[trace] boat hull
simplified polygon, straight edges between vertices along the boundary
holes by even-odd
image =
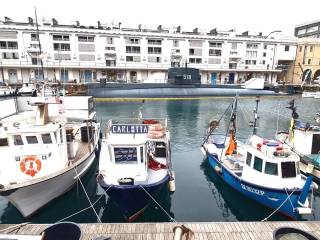
[[[76,171],[72,168],[66,171],[61,174],[51,178],[29,185],[18,188],[5,191],[1,191],[0,194],[9,200],[20,212],[26,218],[31,216],[38,210],[56,198],[60,196],[64,193],[71,189],[78,179],[77,174],[81,179],[90,168],[92,166],[95,159],[95,153],[96,152],[92,151],[89,156],[76,166]]]
[[[152,202],[152,200],[149,195],[145,191],[145,190],[154,198],[159,191],[168,183],[169,178],[168,174],[166,177],[159,181],[155,183],[146,185],[106,185],[99,181],[99,185],[104,189],[112,201],[118,206],[122,213],[130,222],[135,220],[139,216],[143,213],[144,209]]]
[[[298,207],[297,202],[301,193],[300,190],[295,191],[290,197],[291,202],[287,200],[288,194],[290,195],[292,191],[288,190],[287,191],[283,190],[274,189],[258,186],[244,181],[235,175],[234,175],[221,165],[215,156],[209,153],[207,155],[210,166],[227,184],[247,197],[259,203],[264,205],[269,208],[274,209],[286,216],[292,219],[298,219],[300,216],[294,208]],[[291,201],[294,207],[292,208]],[[280,207],[281,203],[283,205]],[[216,170],[219,169],[219,171]]]

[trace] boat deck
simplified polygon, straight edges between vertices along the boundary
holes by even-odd
[[[145,240],[143,239],[152,240],[172,240],[174,235],[173,230],[174,227],[184,225],[193,231],[194,235],[190,238],[196,240],[220,240],[224,239],[239,240],[273,240],[273,231],[280,227],[294,227],[308,232],[320,238],[320,221],[305,221],[303,222],[200,222],[191,222],[185,223],[181,222],[175,223],[106,223],[99,224],[97,223],[91,224],[79,224],[83,232],[83,240],[91,240],[100,236],[110,237],[114,240]],[[19,226],[15,225],[3,224],[0,227],[0,234],[34,235],[40,235],[43,230],[49,225],[45,224],[30,224]],[[186,239],[185,234],[182,239]]]

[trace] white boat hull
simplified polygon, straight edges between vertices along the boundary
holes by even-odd
[[[24,217],[29,217],[42,207],[54,199],[71,189],[77,180],[77,172],[81,178],[87,172],[94,161],[96,152],[92,151],[89,156],[78,165],[76,167],[76,171],[72,168],[59,175],[37,183],[19,188],[10,191],[14,192],[7,194],[9,195],[5,196],[5,192],[0,193],[9,200],[20,212]]]

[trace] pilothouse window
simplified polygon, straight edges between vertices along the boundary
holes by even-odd
[[[45,133],[47,134],[41,134],[42,140],[44,145],[45,144],[52,144],[52,141],[50,133]]]
[[[137,148],[135,147],[127,147],[129,148],[121,147],[115,147],[114,150],[114,155],[115,161],[116,163],[137,162]]]
[[[248,166],[252,166],[251,165],[252,154],[248,152],[247,153],[246,163]]]
[[[276,163],[266,162],[265,167],[265,173],[267,174],[274,175],[278,175],[278,165]]]
[[[19,135],[14,135],[13,137],[14,141],[14,145],[23,145],[23,141],[21,136]]]
[[[263,160],[260,158],[255,156],[254,159],[254,164],[253,168],[258,171],[261,172],[262,172],[262,168]]]
[[[296,177],[296,169],[295,162],[282,162],[281,165],[282,174],[282,178],[287,178]]]
[[[28,144],[37,144],[38,142],[38,140],[36,136],[26,136],[26,141],[27,139]]]

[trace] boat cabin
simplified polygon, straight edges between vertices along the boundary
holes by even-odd
[[[284,148],[281,143],[274,141],[268,141],[256,136],[252,136],[250,140],[250,147],[246,147],[242,153],[245,157],[243,165],[242,178],[244,180],[268,187],[272,187],[281,188],[281,185],[289,187],[291,181],[293,187],[300,183],[301,177],[299,167],[299,156],[297,155],[289,149]]]
[[[320,128],[319,126],[309,125],[298,122],[295,125],[294,133],[293,138],[294,149],[303,155],[318,154],[320,153]]]

